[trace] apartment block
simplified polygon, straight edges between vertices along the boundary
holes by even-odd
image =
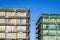
[[[30,40],[30,36],[29,35],[30,31],[29,27],[30,29],[30,9],[22,8],[0,8],[0,40]]]
[[[45,14],[43,13],[38,20],[36,24],[37,28],[36,27],[37,33],[35,33],[39,36],[37,37],[35,37],[39,40],[60,40],[60,14]]]

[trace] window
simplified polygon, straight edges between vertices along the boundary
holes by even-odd
[[[26,13],[22,12],[18,12],[17,11],[16,16],[26,16]]]
[[[49,27],[47,24],[46,26],[47,30]]]
[[[43,19],[43,22],[49,22],[49,19]]]
[[[0,38],[5,38],[5,33],[0,33]]]
[[[60,40],[60,36],[59,35],[57,40]]]
[[[0,16],[5,16],[5,12],[0,12]]]
[[[60,30],[58,30],[58,34],[60,37]]]
[[[56,28],[59,29],[60,29],[60,25],[56,25]]]
[[[60,30],[60,26],[59,24],[59,28]]]
[[[26,19],[17,19],[17,24],[26,24]]]
[[[54,19],[50,19],[50,22],[56,22],[56,20]]]
[[[0,23],[5,23],[5,19],[0,19]]]
[[[16,26],[6,26],[6,32],[15,32],[16,31],[16,27],[15,29]]]
[[[50,29],[56,29],[56,26],[51,24],[49,28]]]
[[[57,19],[57,22],[60,22],[60,19]]]
[[[48,40],[48,36],[43,36],[43,40]]]
[[[17,24],[22,24],[22,19],[17,19]]]
[[[7,19],[6,23],[7,21],[8,25],[9,23],[12,24],[16,24],[16,19]]]
[[[14,13],[16,12],[6,12],[6,17],[13,16],[17,15]]]
[[[49,30],[49,35],[56,35],[56,30]]]
[[[20,33],[22,34],[18,33],[17,34],[17,38],[26,38],[26,33]]]
[[[43,35],[47,35],[48,31],[49,30],[43,30]]]
[[[13,39],[17,38],[16,37],[16,33],[7,33],[6,36],[6,38]]]
[[[5,31],[5,26],[0,26],[0,31]]]
[[[46,29],[46,24],[43,24],[43,29]]]
[[[17,31],[21,32],[22,31],[26,31],[26,26],[17,26]]]
[[[12,24],[16,24],[16,19],[11,19],[10,22]]]
[[[49,36],[49,38],[48,36],[49,40],[56,40],[56,36]]]

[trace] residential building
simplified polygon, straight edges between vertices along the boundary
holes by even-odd
[[[22,8],[0,8],[0,40],[30,40],[30,36],[29,35],[30,31],[29,27],[30,29],[30,9]]]
[[[37,39],[40,40],[60,40],[60,14],[44,14],[44,12],[38,20],[36,24],[37,28],[35,28],[39,31],[35,34],[39,34],[38,35]]]

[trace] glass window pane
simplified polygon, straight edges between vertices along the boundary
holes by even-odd
[[[0,12],[0,16],[5,16],[5,12]]]
[[[16,39],[16,33],[7,33],[6,36],[6,38],[11,39]]]
[[[47,24],[46,26],[47,30],[49,27]]]
[[[17,19],[17,24],[26,24],[26,19]]]
[[[48,31],[49,30],[43,30],[43,35],[47,35]]]
[[[49,36],[49,40],[56,40],[56,36]]]
[[[26,31],[26,26],[17,26],[17,31],[21,31],[19,32],[23,31]]]
[[[60,30],[57,31],[59,36],[60,36]]]
[[[15,32],[16,30],[16,26],[6,26],[6,32]]]
[[[9,17],[14,16],[16,15],[15,12],[6,12],[6,17],[7,17],[11,16]]]
[[[60,40],[60,36],[59,35],[57,40]]]
[[[5,38],[5,33],[0,33],[0,38]]]
[[[26,13],[22,12],[18,12],[17,11],[16,16],[26,16]]]
[[[0,26],[0,31],[5,31],[5,26]]]
[[[49,19],[43,19],[43,22],[49,22]]]
[[[43,36],[43,40],[48,40],[48,36]]]
[[[5,23],[5,19],[0,19],[0,23]]]
[[[56,20],[55,19],[51,19],[48,21],[52,22],[56,22]]]
[[[48,28],[52,29],[56,29],[56,26],[54,25],[50,25],[50,27]]]
[[[26,33],[17,33],[17,38],[26,38]]]
[[[16,19],[7,19],[7,23],[10,24],[15,24],[16,26],[17,21],[16,23]]]
[[[60,19],[57,19],[57,22],[60,22]]]
[[[49,30],[49,35],[56,35],[56,30]]]
[[[46,24],[43,24],[43,29],[46,29]]]

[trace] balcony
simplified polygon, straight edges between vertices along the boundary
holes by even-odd
[[[11,39],[16,39],[16,33],[7,33],[6,36],[7,40],[8,38]]]
[[[52,40],[56,40],[56,36],[43,36],[43,40],[49,40],[47,39]]]
[[[27,33],[27,32],[31,32],[28,30],[25,31],[23,30],[21,31],[21,30],[14,30],[12,31],[12,30],[6,31],[7,33],[19,33],[19,32]],[[3,31],[2,31],[3,32]],[[4,32],[5,32],[5,31]]]
[[[21,24],[15,24],[7,23],[4,23],[0,24],[1,25],[2,25],[6,26],[4,25],[9,26],[29,26],[30,24],[31,23]]]
[[[0,33],[0,39],[4,39],[5,37],[5,33]]]
[[[60,19],[43,19],[43,23],[48,24],[57,24],[55,23],[60,24]]]
[[[17,35],[18,40],[19,38],[26,39],[26,34],[24,33],[20,34],[19,32]]]
[[[6,19],[23,19],[30,18],[30,16],[10,16],[6,17]]]

